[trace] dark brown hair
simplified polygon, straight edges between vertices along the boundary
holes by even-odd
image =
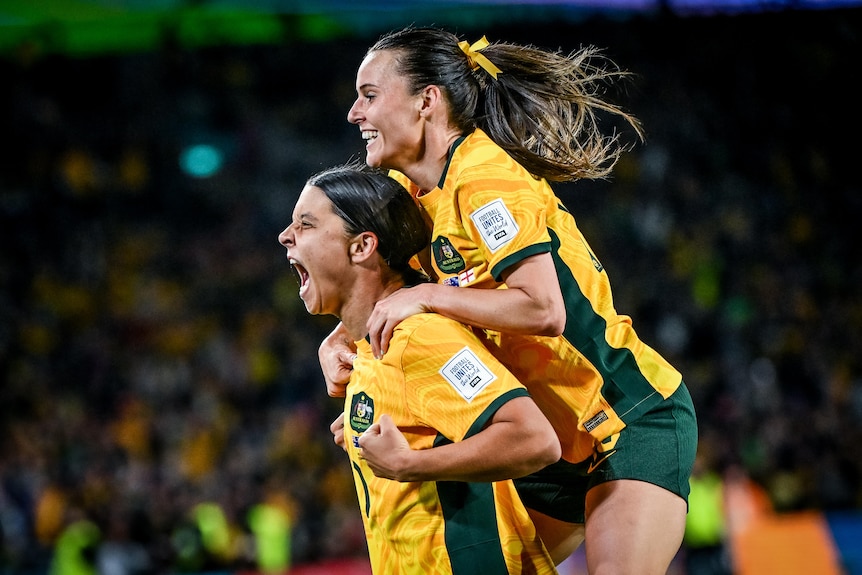
[[[581,178],[602,178],[609,174],[622,151],[626,149],[615,132],[606,135],[599,129],[598,114],[607,113],[620,117],[642,137],[642,133],[638,120],[617,106],[603,99],[605,85],[627,75],[595,47],[586,47],[567,55],[526,45],[492,42],[480,52],[502,71],[494,79],[482,68],[473,69],[467,55],[460,49],[458,36],[441,29],[426,27],[409,27],[383,35],[368,51],[395,50],[397,65],[415,94],[429,85],[438,86],[449,104],[450,122],[465,135],[479,127],[532,174],[553,181],[568,181]]]
[[[419,208],[407,190],[399,183],[382,172],[358,163],[349,163],[325,170],[311,177],[307,183],[321,189],[332,204],[333,210],[344,222],[345,231],[349,234],[358,234],[365,231],[372,231],[378,238],[378,252],[392,270],[400,273],[406,285],[414,285],[428,280],[425,274],[411,267],[410,262],[411,258],[430,244],[430,232]]]

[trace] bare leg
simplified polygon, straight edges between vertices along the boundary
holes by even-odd
[[[685,527],[686,513],[686,502],[677,495],[650,483],[633,480],[617,480],[598,485],[590,490],[586,497],[586,558],[589,575],[665,575],[682,542]]]
[[[529,514],[555,565],[559,565],[577,549],[584,540],[585,530],[584,525],[566,522],[558,520],[534,510],[528,509]]]

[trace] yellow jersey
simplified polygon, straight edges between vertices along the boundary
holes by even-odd
[[[441,180],[436,188],[423,194],[403,173],[389,172],[408,189],[432,221],[431,274],[441,284],[484,289],[505,289],[500,277],[507,268],[532,255],[551,252],[566,306],[566,327],[559,337],[523,336],[486,331],[488,347],[529,390],[530,394],[551,422],[560,438],[564,459],[576,464],[591,456],[595,443],[609,438],[658,403],[672,394],[682,382],[681,374],[662,357],[639,339],[628,316],[618,314],[614,307],[608,275],[577,226],[574,218],[554,193],[547,181],[533,176],[479,129],[455,143]]]
[[[529,395],[525,388],[496,359],[468,327],[437,314],[419,314],[402,321],[394,331],[387,353],[379,361],[373,358],[368,341],[357,341],[357,355],[345,399],[345,443],[353,470],[373,572],[380,575],[556,574],[553,564],[510,480],[492,483],[436,482],[399,482],[376,477],[359,454],[358,438],[381,414],[388,414],[406,437],[412,449],[424,449],[450,442],[458,442],[482,430],[499,407],[512,398]]]

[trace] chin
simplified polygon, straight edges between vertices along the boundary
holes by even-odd
[[[381,162],[370,155],[366,155],[366,164],[368,167],[375,168],[380,168],[381,166]]]

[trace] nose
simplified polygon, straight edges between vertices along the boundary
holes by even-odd
[[[278,240],[280,244],[287,248],[291,247],[294,243],[292,225],[288,225],[278,236]]]
[[[359,98],[356,99],[348,112],[347,119],[349,123],[355,124],[359,124],[362,120],[362,116],[359,109]]]

